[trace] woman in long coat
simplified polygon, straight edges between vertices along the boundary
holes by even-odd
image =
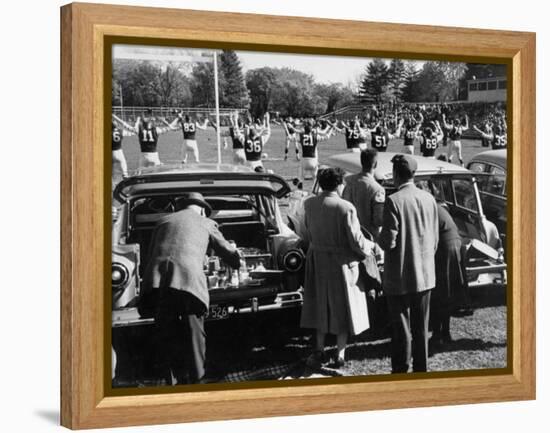
[[[343,187],[343,171],[329,168],[321,171],[318,176],[319,183],[323,191],[319,196],[309,198],[305,202],[305,235],[309,245],[306,262],[304,292],[304,300],[300,325],[304,328],[312,328],[316,330],[316,350],[308,360],[309,365],[318,365],[323,357],[325,334],[337,335],[338,356],[335,365],[343,366],[348,334],[356,335],[369,328],[366,297],[357,285],[359,274],[359,262],[372,252],[374,244],[363,236],[354,206],[340,197]]]
[[[431,342],[435,344],[451,341],[450,326],[451,313],[456,301],[462,300],[467,282],[463,265],[461,252],[462,242],[456,225],[444,204],[438,202],[439,232],[439,241],[435,256],[436,268],[436,286],[432,293],[431,300],[431,323],[433,332]]]

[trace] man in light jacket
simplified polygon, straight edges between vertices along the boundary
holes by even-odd
[[[432,195],[416,187],[414,183],[414,175],[418,165],[413,156],[397,154],[392,160],[394,185],[399,189],[386,199],[383,226],[378,242],[385,252],[383,288],[388,300],[388,306],[393,328],[392,345],[392,373],[408,373],[412,355],[413,372],[427,372],[428,344],[428,331],[430,294],[436,283],[435,270],[435,254],[438,243],[438,212],[436,202]]]
[[[374,171],[377,166],[378,153],[376,149],[364,149],[360,155],[361,165],[362,169],[360,173],[350,175],[345,178],[345,188],[342,195],[343,198],[351,202],[356,207],[357,215],[361,225],[372,235],[374,241],[377,241],[383,221],[383,211],[385,199],[385,189],[374,179]]]
[[[309,242],[305,269],[304,298],[301,317],[301,327],[316,330],[316,350],[308,360],[308,365],[315,367],[322,361],[326,334],[337,335],[337,354],[334,365],[341,368],[345,362],[345,351],[348,334],[357,335],[369,328],[369,321],[365,295],[357,285],[359,274],[359,262],[372,253],[374,244],[363,236],[354,206],[340,197],[343,187],[343,172],[339,169],[328,168],[320,171],[318,175],[319,183],[323,191],[320,195],[305,199],[305,240]]]

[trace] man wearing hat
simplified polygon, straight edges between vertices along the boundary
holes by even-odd
[[[436,283],[435,272],[435,255],[439,236],[437,204],[432,195],[416,187],[414,183],[414,175],[418,165],[413,156],[397,154],[393,159],[393,178],[397,191],[386,199],[384,210],[382,230],[379,239],[379,244],[385,251],[384,276],[383,286],[388,302],[388,306],[393,329],[392,342],[392,373],[406,373],[409,369],[412,356],[412,367],[414,372],[427,372],[428,344],[428,330],[430,294]]]
[[[140,310],[142,316],[154,316],[158,334],[159,353],[169,384],[198,383],[204,377],[205,345],[204,316],[209,306],[209,295],[203,267],[204,259],[208,249],[213,248],[216,254],[228,265],[238,269],[240,262],[240,253],[226,241],[214,221],[208,218],[212,209],[200,193],[188,193],[175,201],[175,212],[159,220],[153,232],[148,262],[144,274]]]

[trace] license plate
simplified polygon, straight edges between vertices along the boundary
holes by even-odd
[[[227,306],[221,306],[213,305],[215,306],[210,306],[208,313],[207,318],[211,320],[220,320],[228,318],[230,314],[229,310]]]

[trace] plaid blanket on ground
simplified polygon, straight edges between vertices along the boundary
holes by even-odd
[[[300,363],[283,364],[266,366],[256,370],[232,372],[227,374],[220,379],[221,382],[227,382],[231,383],[247,381],[270,380],[275,380],[289,375]]]

